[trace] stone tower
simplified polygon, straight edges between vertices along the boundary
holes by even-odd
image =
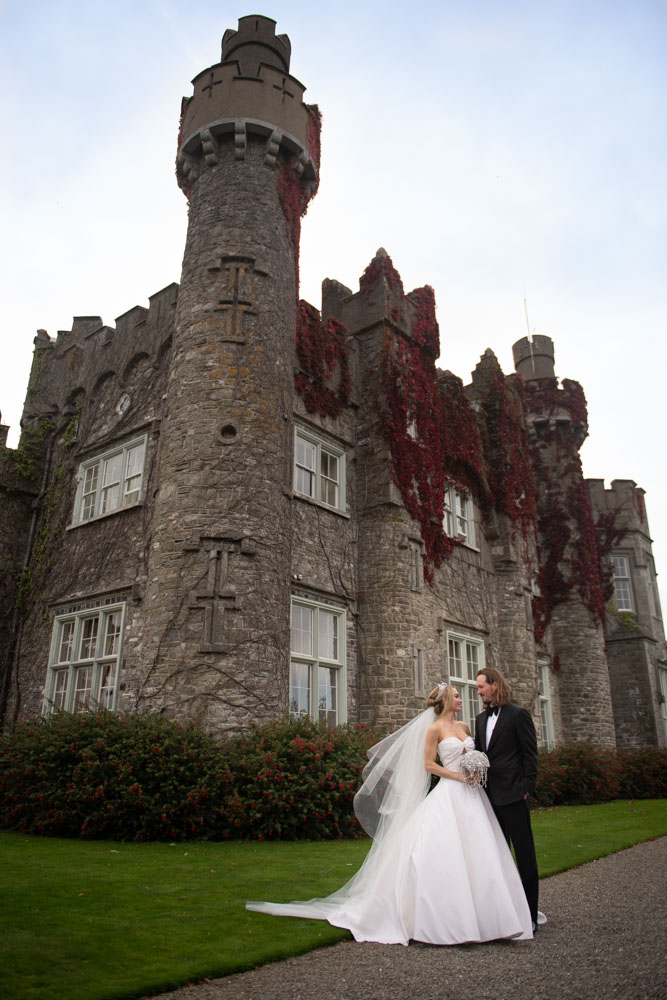
[[[287,706],[285,666],[289,656],[289,585],[292,527],[290,496],[299,225],[318,178],[319,113],[302,102],[304,87],[289,74],[290,44],[286,35],[276,35],[274,20],[250,15],[223,36],[221,62],[195,77],[193,97],[183,100],[177,162],[177,181],[190,201],[189,222],[175,322],[161,443],[155,521],[160,527],[148,566],[146,628],[139,640],[145,673],[138,705],[159,702],[163,711],[235,722],[254,717],[267,701],[274,714]]]
[[[608,556],[610,588],[605,628],[617,746],[624,748],[650,745],[667,746],[667,651],[644,491],[631,480],[613,480],[607,489],[603,480],[591,479],[587,481],[588,494],[596,519],[599,543]]]
[[[559,383],[554,373],[554,343],[546,336],[520,339],[513,346],[514,365],[525,381],[528,419],[531,430],[531,450],[538,492],[537,513],[539,568],[536,579],[538,594],[533,602],[537,638],[551,648],[557,671],[563,743],[587,740],[602,746],[616,746],[608,664],[604,641],[605,599],[595,527],[578,451],[588,433],[586,401],[579,383],[566,379]]]

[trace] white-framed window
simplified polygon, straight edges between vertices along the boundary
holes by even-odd
[[[485,648],[482,640],[454,632],[447,632],[447,657],[449,682],[458,689],[463,703],[460,719],[467,724],[474,736],[475,717],[484,708],[477,692],[476,679],[479,672],[485,669]]]
[[[346,663],[346,615],[344,609],[294,596],[291,611],[291,649],[289,711],[292,717],[307,715],[332,727],[345,722],[347,718]]]
[[[451,486],[445,493],[444,518],[443,526],[445,532],[449,537],[458,539],[466,545],[470,547],[476,548],[476,535],[474,517],[474,507],[472,498]]]
[[[623,555],[612,555],[611,559],[613,570],[613,578],[616,606],[619,611],[635,611],[634,605],[628,557]]]
[[[538,661],[539,681],[539,702],[541,726],[541,745],[547,749],[553,749],[555,745],[551,694],[550,689],[550,668],[548,662],[542,661]]]
[[[346,507],[345,460],[345,453],[340,449],[297,426],[295,430],[294,455],[294,488],[295,492],[332,508],[344,511]]]
[[[142,495],[143,478],[146,444],[146,437],[143,436],[80,464],[73,523],[81,523],[138,503]]]
[[[81,712],[97,706],[114,711],[116,705],[125,609],[125,602],[58,615],[54,620],[44,699],[44,713],[59,710],[73,712]]]

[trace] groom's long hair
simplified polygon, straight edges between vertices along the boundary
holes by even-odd
[[[496,702],[500,707],[509,701],[511,693],[511,687],[505,679],[501,671],[495,668],[489,667],[481,670],[477,673],[486,677],[487,683],[497,685],[496,692]]]

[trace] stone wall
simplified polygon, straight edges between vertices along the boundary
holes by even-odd
[[[588,494],[599,525],[598,536],[605,554],[604,561],[611,575],[611,556],[623,557],[628,565],[631,608],[620,610],[612,588],[609,593],[605,623],[605,630],[611,679],[617,742],[622,748],[651,744],[664,745],[665,737],[659,707],[661,697],[658,670],[667,668],[667,652],[644,492],[632,480],[614,480],[607,490],[603,480],[587,480]]]
[[[336,510],[314,498],[305,498],[293,489],[293,531],[291,576],[293,596],[328,602],[345,611],[347,628],[346,645],[347,701],[346,716],[352,722],[359,717],[359,679],[357,654],[358,620],[358,526],[354,515],[357,490],[357,464],[355,460],[355,425],[356,403],[347,407],[336,417],[308,411],[299,393],[295,395],[295,425],[345,453],[345,474],[346,496],[341,510]]]
[[[98,317],[74,323],[72,331],[61,332],[54,343],[43,333],[37,341],[32,381],[39,384],[39,391],[28,394],[24,415],[24,438],[42,419],[48,404],[51,420],[48,481],[36,523],[35,540],[28,574],[29,596],[21,629],[17,668],[9,684],[9,712],[33,715],[41,711],[53,616],[72,606],[116,596],[124,600],[135,599],[126,618],[125,657],[121,673],[121,685],[133,670],[131,638],[134,612],[145,586],[147,555],[151,540],[159,437],[177,286],[173,285],[151,297],[149,309],[136,308],[118,319],[116,329],[101,326]],[[80,463],[134,438],[145,435],[147,440],[143,498],[139,504],[83,523],[73,523]]]
[[[17,586],[28,552],[29,541],[32,537],[31,530],[36,513],[32,508],[40,493],[38,482],[42,466],[44,446],[47,442],[41,442],[36,449],[28,449],[26,440],[22,451],[6,448],[7,427],[0,424],[0,501],[2,513],[0,520],[0,718],[5,709],[11,670],[18,633],[22,595]]]

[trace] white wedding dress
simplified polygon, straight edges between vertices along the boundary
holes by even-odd
[[[529,939],[533,937],[531,917],[522,885],[509,849],[483,789],[442,777],[432,792],[418,803],[408,818],[382,839],[377,850],[375,843],[358,874],[345,886],[328,898],[286,904],[248,903],[247,908],[277,915],[327,919],[332,925],[349,929],[356,940],[406,944],[411,940],[440,945],[452,945],[508,938]],[[459,772],[463,753],[475,748],[471,736],[462,741],[452,735],[439,743],[438,752],[442,767]]]

